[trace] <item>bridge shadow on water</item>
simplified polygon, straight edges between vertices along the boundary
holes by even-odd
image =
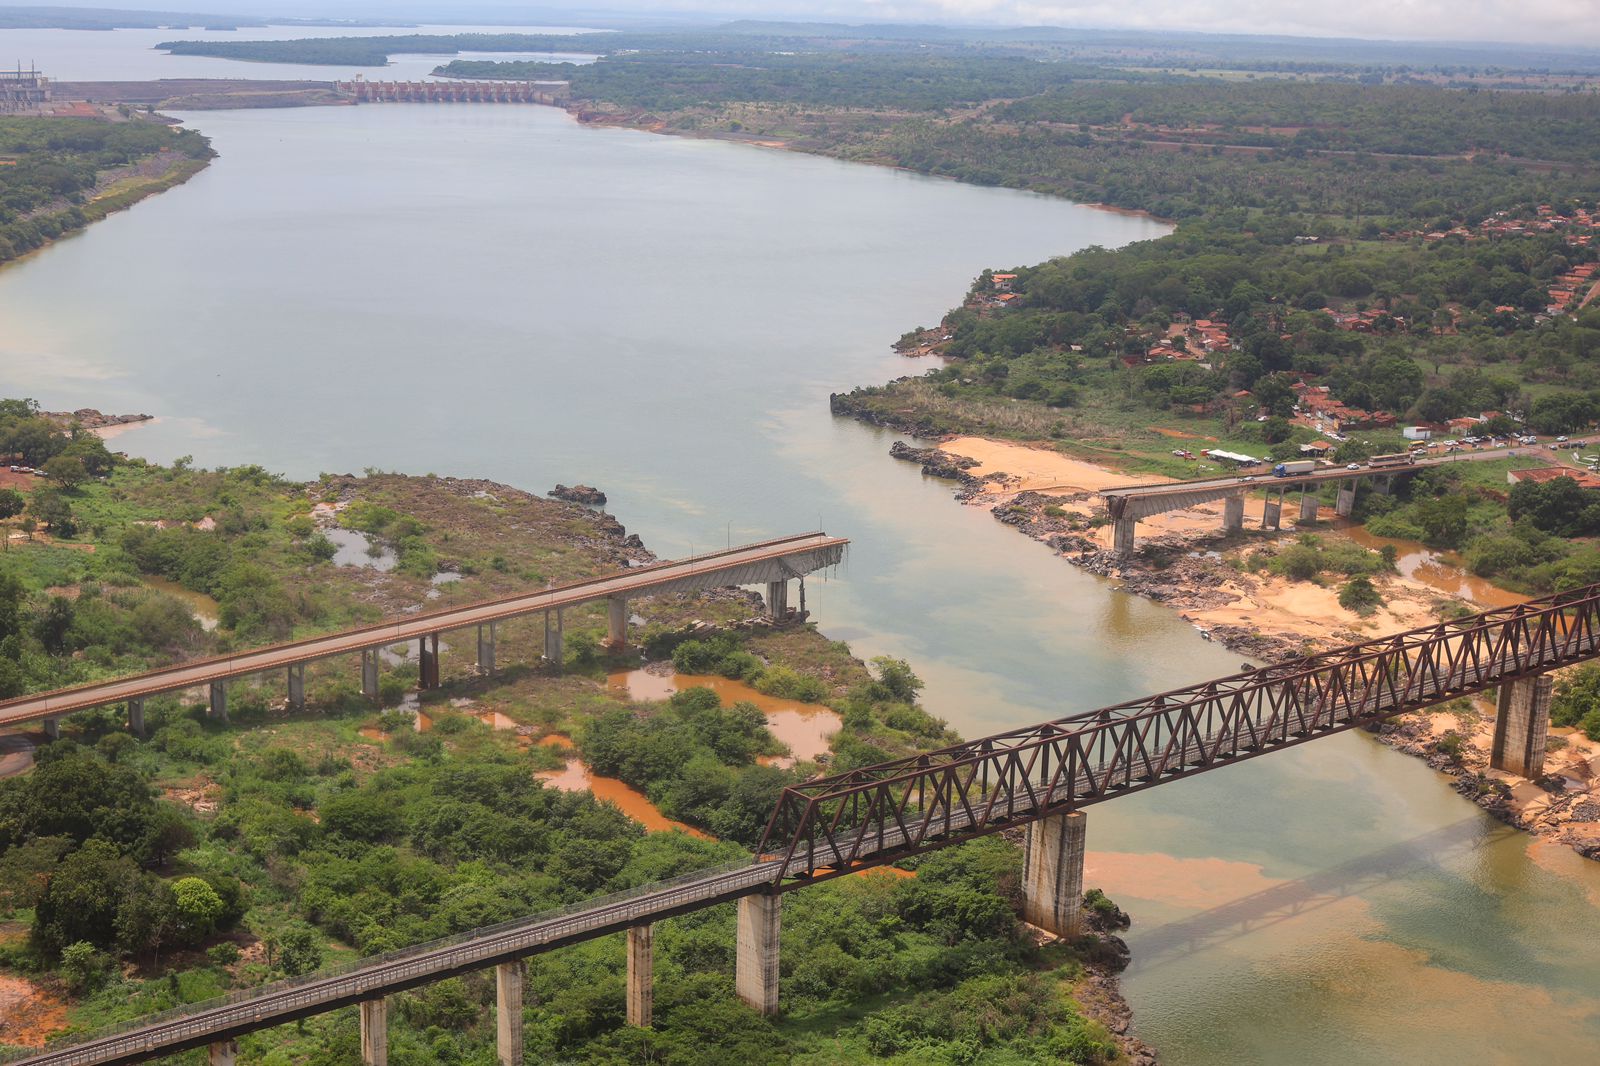
[[[1451,860],[1486,849],[1521,831],[1501,824],[1486,830],[1482,818],[1468,818],[1340,864],[1156,927],[1138,939],[1134,951],[1135,964],[1141,971],[1158,964],[1178,961],[1205,950],[1269,929],[1402,879],[1422,869],[1442,867]]]

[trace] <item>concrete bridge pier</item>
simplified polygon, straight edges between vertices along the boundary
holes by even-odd
[[[48,718],[43,720],[43,726],[44,732],[47,738],[52,741],[56,741],[60,739],[60,718]]]
[[[1372,489],[1382,495],[1390,495],[1392,492],[1394,479],[1392,475],[1379,477],[1372,479]]]
[[[501,1066],[524,1066],[524,990],[525,968],[521,960],[499,964],[495,967],[496,997],[497,1063]]]
[[[1051,816],[1028,825],[1024,871],[1024,920],[1061,937],[1077,936],[1082,930],[1082,905],[1086,831],[1086,815],[1078,810],[1069,813]]]
[[[1117,518],[1113,524],[1113,549],[1116,554],[1123,555],[1128,555],[1132,553],[1135,547],[1136,527],[1136,520],[1130,517]]]
[[[774,621],[781,622],[785,620],[788,614],[788,580],[768,581],[766,599],[768,617]]]
[[[379,655],[377,649],[366,649],[361,652],[361,689],[363,696],[375,700],[379,699],[379,688],[378,677]]]
[[[1316,521],[1320,501],[1316,495],[1303,489],[1300,500],[1299,524],[1309,524]]]
[[[545,628],[543,657],[559,671],[564,662],[563,621],[561,608],[557,608],[554,613],[555,621],[554,629],[551,625],[551,612],[546,611],[544,617]]]
[[[629,1026],[652,1027],[653,1017],[653,926],[648,923],[629,928],[627,935],[627,982],[626,1019]]]
[[[626,597],[614,596],[607,600],[608,635],[605,643],[608,650],[613,653],[621,652],[626,645],[628,611]]]
[[[126,707],[128,720],[128,725],[131,732],[142,739],[146,734],[144,711],[144,700],[141,696],[128,700]]]
[[[1244,520],[1244,507],[1245,501],[1242,493],[1224,498],[1224,533],[1229,534],[1234,534],[1242,532]]]
[[[210,1044],[208,1050],[208,1066],[235,1066],[238,1049],[236,1040],[226,1040]]]
[[[222,680],[210,682],[209,689],[209,717],[222,724],[227,724],[229,720],[227,705],[227,682]]]
[[[289,708],[296,711],[302,711],[306,708],[305,685],[305,663],[290,665],[287,669],[287,686],[288,694],[287,699]]]
[[[1356,497],[1356,484],[1353,480],[1340,483],[1336,503],[1336,513],[1342,517],[1348,517],[1353,513]]]
[[[419,639],[419,688],[426,690],[439,687],[440,682],[439,661],[439,634],[433,633]]]
[[[1283,497],[1280,492],[1277,500],[1273,499],[1269,489],[1264,506],[1262,529],[1281,530],[1281,514],[1283,503]]]
[[[360,1017],[361,1066],[387,1066],[388,1043],[387,1038],[387,998],[379,998],[360,1002],[359,1007]]]
[[[1548,673],[1533,677],[1502,683],[1499,688],[1496,720],[1491,751],[1491,767],[1533,780],[1541,777],[1545,757],[1553,679]]]
[[[482,676],[492,676],[496,668],[496,623],[492,621],[484,625],[478,625],[477,630],[477,669]]]
[[[773,894],[741,897],[738,902],[736,960],[736,991],[740,999],[764,1016],[776,1015],[779,1004],[779,954],[781,907],[781,896]]]

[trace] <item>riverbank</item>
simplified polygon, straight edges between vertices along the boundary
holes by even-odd
[[[1285,507],[1282,532],[1260,529],[1264,500],[1246,498],[1245,533],[1224,536],[1220,502],[1140,520],[1138,551],[1126,558],[1110,552],[1110,527],[1097,491],[1108,487],[1169,481],[1152,475],[1130,475],[1043,447],[957,435],[926,449],[895,442],[891,456],[920,464],[926,474],[957,482],[956,498],[965,505],[985,508],[999,521],[1048,546],[1071,564],[1114,581],[1121,590],[1169,606],[1206,637],[1259,662],[1278,661],[1423,626],[1463,613],[1516,603],[1521,597],[1468,575],[1419,545],[1373,538],[1358,527],[1346,529],[1327,506],[1302,523],[1295,508]],[[1492,702],[1477,697],[1402,716],[1383,725],[1378,739],[1455,779],[1456,791],[1495,816],[1546,841],[1565,845],[1590,858],[1600,859],[1600,747],[1575,729],[1553,728],[1545,775],[1538,783],[1488,767],[1495,709]],[[1380,603],[1362,611],[1341,605],[1341,580],[1326,572],[1301,581],[1273,571],[1272,562],[1291,548],[1303,548],[1306,534],[1323,550],[1371,557],[1387,544],[1394,566],[1378,565],[1369,577]]]

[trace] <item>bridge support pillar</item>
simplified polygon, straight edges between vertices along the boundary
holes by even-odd
[[[233,1040],[226,1040],[210,1044],[208,1050],[208,1066],[235,1066],[238,1049],[237,1042]]]
[[[1355,481],[1340,482],[1336,503],[1336,513],[1342,517],[1348,517],[1353,513],[1357,490]]]
[[[562,610],[558,607],[554,613],[555,624],[552,629],[550,611],[545,612],[544,658],[559,671],[562,667],[564,660],[563,627]]]
[[[736,990],[740,999],[763,1015],[770,1016],[778,1013],[779,997],[779,956],[781,895],[748,895],[738,901],[736,968]]]
[[[1491,752],[1491,767],[1533,780],[1541,776],[1544,763],[1553,680],[1549,673],[1529,678],[1502,683],[1499,689],[1497,712]]]
[[[419,688],[425,690],[437,688],[440,684],[439,661],[439,637],[436,633],[419,638]]]
[[[626,597],[614,596],[607,600],[608,616],[608,633],[605,645],[610,652],[617,653],[623,650],[626,645],[628,610]]]
[[[1281,493],[1275,501],[1269,491],[1264,505],[1262,529],[1281,530],[1281,514],[1283,501]]]
[[[289,708],[296,711],[302,711],[306,708],[305,685],[305,664],[290,665],[287,669],[287,700]]]
[[[359,1003],[362,1066],[387,1066],[388,1043],[387,1038],[387,998],[374,999]]]
[[[477,669],[482,676],[492,676],[496,668],[496,623],[492,621],[484,625],[478,625],[477,630]]]
[[[1028,826],[1024,873],[1024,920],[1061,937],[1072,937],[1081,932],[1083,883],[1086,831],[1086,815],[1080,810],[1035,821]]]
[[[379,699],[378,668],[379,664],[379,654],[377,649],[366,649],[361,652],[361,689],[363,696],[375,700]]]
[[[146,734],[144,711],[144,700],[141,696],[128,700],[127,707],[128,726],[131,732],[142,739]]]
[[[1224,498],[1224,533],[1233,534],[1242,532],[1244,520],[1244,496],[1240,494]]]
[[[495,967],[496,991],[497,1063],[501,1066],[524,1066],[524,963],[520,960],[499,964]]]
[[[768,581],[766,599],[768,617],[774,621],[780,622],[784,621],[788,614],[788,581],[786,580]]]
[[[1113,551],[1119,555],[1128,555],[1132,553],[1135,545],[1136,525],[1136,520],[1130,517],[1115,519],[1113,526]]]
[[[1310,492],[1303,491],[1300,500],[1299,524],[1309,524],[1316,521],[1319,507],[1319,500],[1317,496]]]
[[[42,723],[45,735],[50,741],[56,741],[60,739],[60,718],[45,718]]]
[[[229,721],[227,705],[227,681],[220,680],[209,683],[209,715],[213,720],[226,725]]]
[[[1393,487],[1393,475],[1388,476],[1378,477],[1372,480],[1372,487],[1374,491],[1382,495],[1391,495]]]
[[[629,1025],[639,1027],[651,1027],[653,1011],[653,927],[649,923],[629,928],[627,935],[627,986],[626,1019]]]

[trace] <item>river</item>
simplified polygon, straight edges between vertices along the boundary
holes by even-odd
[[[185,115],[213,139],[221,158],[194,180],[0,272],[0,350],[6,394],[33,395],[49,407],[153,412],[161,421],[119,436],[117,446],[160,460],[191,453],[199,464],[257,462],[295,476],[372,467],[495,478],[535,490],[580,480],[606,489],[614,512],[664,556],[816,527],[854,540],[838,578],[808,582],[808,601],[823,629],[864,653],[903,655],[928,682],[927,703],[969,737],[1233,671],[1239,661],[1163,610],[1083,574],[885,454],[894,436],[828,417],[827,392],[916,370],[887,347],[906,328],[935,321],[979,270],[1160,235],[1160,224],[1037,197],[728,143],[581,128],[555,109],[397,106]],[[1132,912],[1134,962],[1125,984],[1141,1032],[1171,1064],[1584,1061],[1600,1039],[1600,867],[1507,830],[1455,796],[1433,771],[1360,735],[1348,734],[1099,806],[1090,814],[1090,877]]]
[[[438,66],[455,59],[529,59],[553,61],[589,62],[593,55],[557,53],[491,53],[395,54],[384,67],[347,67],[335,65],[256,62],[207,56],[175,55],[155,50],[158,44],[170,41],[265,41],[315,37],[432,36],[479,33],[520,33],[562,35],[589,32],[578,28],[538,26],[425,26],[410,28],[265,26],[226,31],[199,29],[122,29],[111,31],[83,31],[56,29],[0,30],[0,68],[33,66],[55,81],[113,81],[203,78],[333,81],[360,74],[371,80],[423,80]]]

